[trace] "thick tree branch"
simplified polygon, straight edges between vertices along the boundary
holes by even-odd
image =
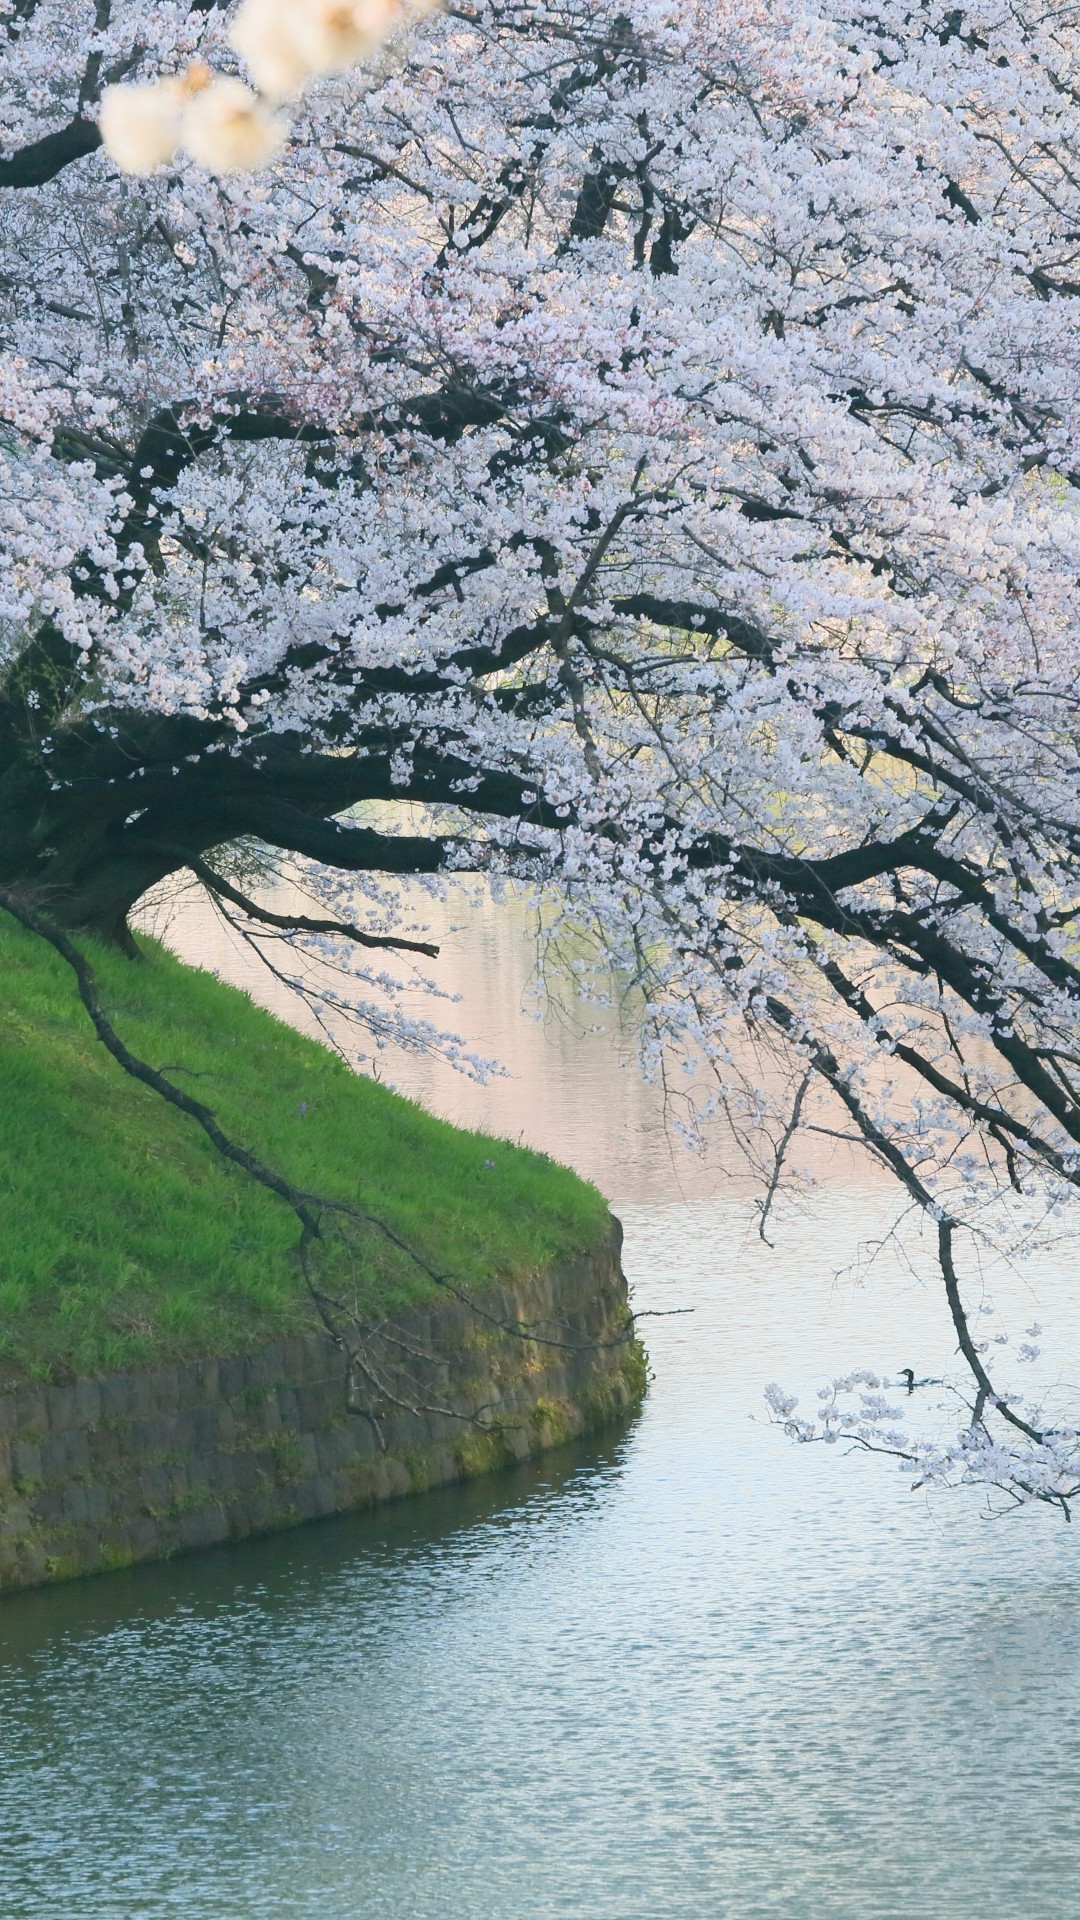
[[[54,178],[66,167],[101,147],[101,134],[96,122],[79,116],[62,128],[45,135],[18,150],[8,158],[0,160],[0,187],[31,188],[45,184]]]
[[[211,893],[236,905],[251,919],[284,931],[341,936],[366,949],[412,952],[436,959],[440,950],[437,945],[408,939],[402,936],[375,936],[344,921],[310,917],[300,914],[280,914],[254,902],[203,860],[193,856],[189,862],[190,868]]]

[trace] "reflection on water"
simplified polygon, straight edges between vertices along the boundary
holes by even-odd
[[[787,1445],[761,1418],[761,1383],[772,1376],[797,1387],[856,1361],[939,1372],[950,1338],[917,1241],[885,1251],[861,1284],[836,1273],[890,1222],[886,1195],[839,1182],[779,1224],[775,1254],[759,1243],[745,1193],[646,1198],[622,1209],[638,1306],[695,1310],[647,1322],[656,1378],[645,1412],[624,1435],[486,1483],[275,1539],[0,1604],[0,1853],[4,1920],[674,1920],[1073,1920],[1080,1775],[1080,1591],[1070,1530],[1039,1515],[988,1523],[966,1497],[925,1503],[887,1463]],[[625,1196],[638,1169],[661,1185],[663,1137],[622,1076],[591,1064],[578,1085],[554,1041],[549,1077],[567,1104],[538,1108],[546,1144],[575,1153]],[[1017,1306],[1058,1330],[1057,1369],[1080,1376],[1080,1327],[1067,1263],[1047,1261],[1008,1283]]]
[[[409,963],[380,957],[380,969],[402,983],[398,1003],[409,1015],[461,1034],[476,1055],[498,1061],[504,1072],[479,1084],[441,1059],[389,1047],[374,1057],[381,1077],[459,1125],[479,1128],[547,1151],[577,1168],[616,1201],[664,1200],[759,1189],[727,1132],[714,1126],[701,1154],[690,1154],[666,1122],[683,1114],[682,1076],[676,1066],[667,1089],[645,1083],[638,1068],[633,1035],[622,1031],[617,1010],[574,1001],[556,977],[543,1020],[536,1016],[537,951],[532,914],[514,895],[499,905],[464,881],[450,883],[447,900],[431,899],[403,885],[403,920],[417,919],[441,949],[437,961],[421,963],[444,997],[426,992]],[[183,958],[220,973],[273,1011],[319,1038],[328,1030],[352,1062],[361,1046],[371,1057],[372,1039],[330,1007],[316,1015],[210,905],[201,888],[172,885],[144,914],[144,926],[162,936]],[[851,1181],[856,1161],[845,1146],[820,1136],[801,1156],[819,1178]],[[296,967],[309,985],[341,991],[342,977],[317,956]],[[294,890],[284,881],[265,899],[280,912],[295,900]],[[871,1183],[878,1177],[874,1166],[860,1155],[857,1177]],[[282,954],[272,941],[263,949],[281,971]]]

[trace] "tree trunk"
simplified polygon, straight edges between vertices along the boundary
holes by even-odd
[[[449,800],[469,767],[451,757],[418,770],[408,791],[398,787],[392,765],[393,740],[383,728],[366,754],[310,753],[291,736],[239,736],[228,723],[120,709],[94,715],[79,712],[79,689],[61,644],[48,635],[31,643],[0,684],[0,886],[19,890],[56,923],[74,934],[85,930],[128,953],[138,952],[127,922],[134,905],[153,885],[227,843],[247,836],[348,871],[434,872],[443,864],[448,846],[438,835],[387,835],[338,823],[337,817],[360,800],[375,798]],[[509,791],[478,789],[480,804],[511,811],[517,806],[517,784]]]

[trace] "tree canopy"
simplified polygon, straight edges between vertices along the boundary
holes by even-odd
[[[100,153],[94,106],[103,85],[207,61],[236,72],[225,15],[210,5],[15,0],[7,14],[0,299],[6,347],[0,398],[0,879],[63,921],[123,939],[127,912],[149,886],[184,866],[229,890],[214,850],[243,836],[303,856],[328,877],[470,870],[514,873],[552,886],[646,994],[654,1045],[696,1055],[760,1141],[773,1180],[820,1083],[837,1113],[936,1221],[945,1294],[974,1384],[972,1456],[923,1461],[928,1472],[985,1474],[1016,1496],[1065,1500],[1079,1481],[1075,1438],[997,1390],[965,1313],[954,1248],[1003,1192],[1060,1208],[1080,1181],[1080,779],[1076,667],[1080,454],[1078,35],[1071,14],[936,0],[646,0],[460,5],[406,27],[377,64],[314,90],[268,171],[217,176],[184,158],[133,180]],[[737,1086],[733,1024],[782,1062],[775,1088]],[[379,829],[348,816],[363,801],[388,803]]]

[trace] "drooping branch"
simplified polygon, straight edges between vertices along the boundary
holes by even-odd
[[[436,944],[411,940],[402,936],[376,936],[344,921],[309,917],[302,914],[281,914],[253,901],[203,860],[193,856],[190,862],[191,869],[211,893],[236,905],[251,919],[283,931],[338,936],[366,949],[412,952],[436,959],[440,950]]]
[[[317,1211],[319,1202],[226,1135],[212,1110],[169,1080],[166,1075],[132,1053],[114,1029],[102,1002],[92,966],[68,934],[15,889],[0,888],[0,905],[27,930],[49,944],[75,975],[79,996],[101,1044],[124,1072],[199,1125],[219,1154],[289,1206],[301,1224],[304,1246],[319,1234]]]
[[[975,1345],[961,1299],[953,1255],[953,1237],[959,1223],[944,1210],[903,1151],[876,1122],[857,1093],[831,1047],[811,1035],[782,1001],[771,995],[766,997],[769,1016],[782,1033],[796,1041],[809,1057],[814,1068],[848,1112],[870,1151],[888,1168],[924,1214],[937,1225],[939,1262],[947,1301],[960,1352],[977,1386],[976,1418],[981,1420],[986,1404],[990,1401],[1003,1420],[1039,1445],[1045,1437],[1014,1410],[1007,1398],[996,1392]]]

